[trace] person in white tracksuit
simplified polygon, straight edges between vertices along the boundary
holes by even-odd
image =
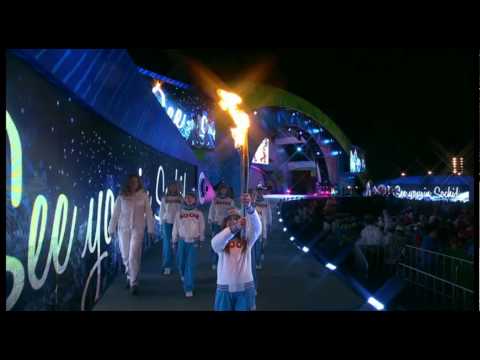
[[[267,242],[269,232],[272,222],[272,212],[271,207],[269,203],[264,197],[264,193],[266,189],[262,185],[258,185],[254,201],[254,205],[260,217],[262,224],[262,232],[260,240],[255,245],[255,249],[256,269],[261,270],[264,257],[264,252]]]
[[[162,267],[165,275],[170,275],[173,265],[172,242],[171,244],[172,234],[175,218],[181,208],[183,203],[183,199],[179,192],[177,183],[173,183],[168,186],[166,195],[162,199],[159,211],[159,216],[162,226]]]
[[[119,243],[122,259],[125,269],[125,273],[127,277],[127,288],[130,288],[132,295],[137,295],[138,291],[138,280],[141,264],[142,249],[145,232],[145,227],[147,227],[149,237],[153,239],[154,229],[154,221],[148,195],[144,190],[141,180],[137,175],[131,175],[121,192],[115,203],[112,217],[109,224],[108,231],[111,237],[118,232]]]
[[[217,287],[214,307],[215,311],[251,311],[256,310],[255,291],[255,286],[252,272],[251,251],[261,233],[261,223],[260,218],[252,204],[252,199],[248,193],[243,195],[241,200],[246,208],[247,218],[242,218],[238,210],[233,208],[228,211],[227,216],[223,222],[223,230],[214,237],[211,242],[212,249],[217,253],[219,257],[217,271]],[[246,238],[242,240],[240,233],[242,228],[245,228]]]
[[[234,200],[227,196],[229,189],[225,184],[221,184],[218,189],[218,194],[213,201],[210,207],[208,217],[208,223],[212,234],[212,238],[222,230],[222,224],[227,214],[227,210],[235,206]],[[213,251],[211,251],[211,259],[212,269],[215,270],[218,262],[218,258],[217,254]]]
[[[175,218],[172,235],[172,246],[174,250],[178,242],[177,255],[177,261],[186,297],[192,297],[195,283],[195,277],[197,262],[198,249],[205,240],[205,221],[203,213],[196,208],[196,197],[195,193],[191,192],[186,194],[185,201],[182,208],[177,214]]]

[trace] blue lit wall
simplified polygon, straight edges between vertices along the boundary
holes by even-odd
[[[182,140],[177,129],[152,94],[151,84],[140,73],[125,49],[18,49],[10,51],[23,58],[55,84],[71,92],[73,98],[91,108],[108,121],[140,140],[161,152],[184,160],[194,165],[198,165],[196,158],[188,144]]]
[[[117,273],[120,262],[117,239],[110,239],[106,231],[120,185],[129,173],[141,173],[146,188],[150,193],[153,212],[158,213],[159,200],[166,185],[177,179],[188,189],[196,187],[198,169],[185,159],[170,156],[137,139],[97,114],[66,89],[58,87],[58,82],[48,81],[28,64],[7,52],[6,121],[7,132],[6,153],[6,292],[7,310],[89,310],[102,295]],[[176,133],[168,142],[174,148],[183,139]],[[126,98],[115,104],[123,108]],[[90,92],[79,85],[79,91]],[[160,235],[157,222],[156,235]]]

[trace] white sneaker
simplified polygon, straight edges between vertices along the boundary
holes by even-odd
[[[212,270],[216,270],[217,268],[217,266],[216,265],[212,265]]]
[[[189,298],[193,297],[193,292],[186,292],[185,295],[188,299]]]
[[[169,268],[165,268],[164,271],[164,275],[170,275],[171,271]]]

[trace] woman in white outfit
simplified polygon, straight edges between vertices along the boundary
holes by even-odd
[[[113,215],[110,221],[108,230],[111,237],[118,232],[121,254],[127,278],[127,288],[130,288],[132,295],[137,295],[138,291],[138,277],[140,270],[143,243],[145,232],[145,227],[147,227],[149,236],[153,239],[154,225],[153,214],[151,208],[148,195],[144,190],[143,185],[140,179],[137,175],[131,175],[121,192],[115,203]]]

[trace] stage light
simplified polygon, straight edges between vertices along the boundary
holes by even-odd
[[[402,172],[401,175],[403,177],[407,176],[406,175],[406,173]]]
[[[142,167],[141,169],[140,167],[138,172],[140,177],[142,177]]]
[[[384,305],[374,298],[372,297],[371,296],[368,300],[368,303],[373,306],[376,310],[380,311],[384,310]]]
[[[316,155],[319,156],[322,154],[319,152],[317,152]]]
[[[281,214],[280,210],[278,213],[277,211],[277,215],[281,215]]]
[[[287,228],[284,227],[283,230],[283,232],[287,232]]]
[[[332,151],[331,154],[332,156],[336,156],[340,154],[339,153],[338,151]]]
[[[305,245],[302,249],[302,251],[305,253],[307,253],[311,250],[307,247]]]
[[[283,219],[281,217],[279,220],[280,223],[283,223]]]
[[[432,175],[434,173],[432,171],[428,171],[428,175]]]
[[[291,236],[290,238],[290,242],[291,240],[293,242],[295,239],[295,237]]]
[[[303,135],[303,131],[300,131],[299,134],[301,137]]]
[[[328,263],[326,264],[326,268],[327,268],[332,271],[334,271],[338,268],[336,266],[330,263]]]

